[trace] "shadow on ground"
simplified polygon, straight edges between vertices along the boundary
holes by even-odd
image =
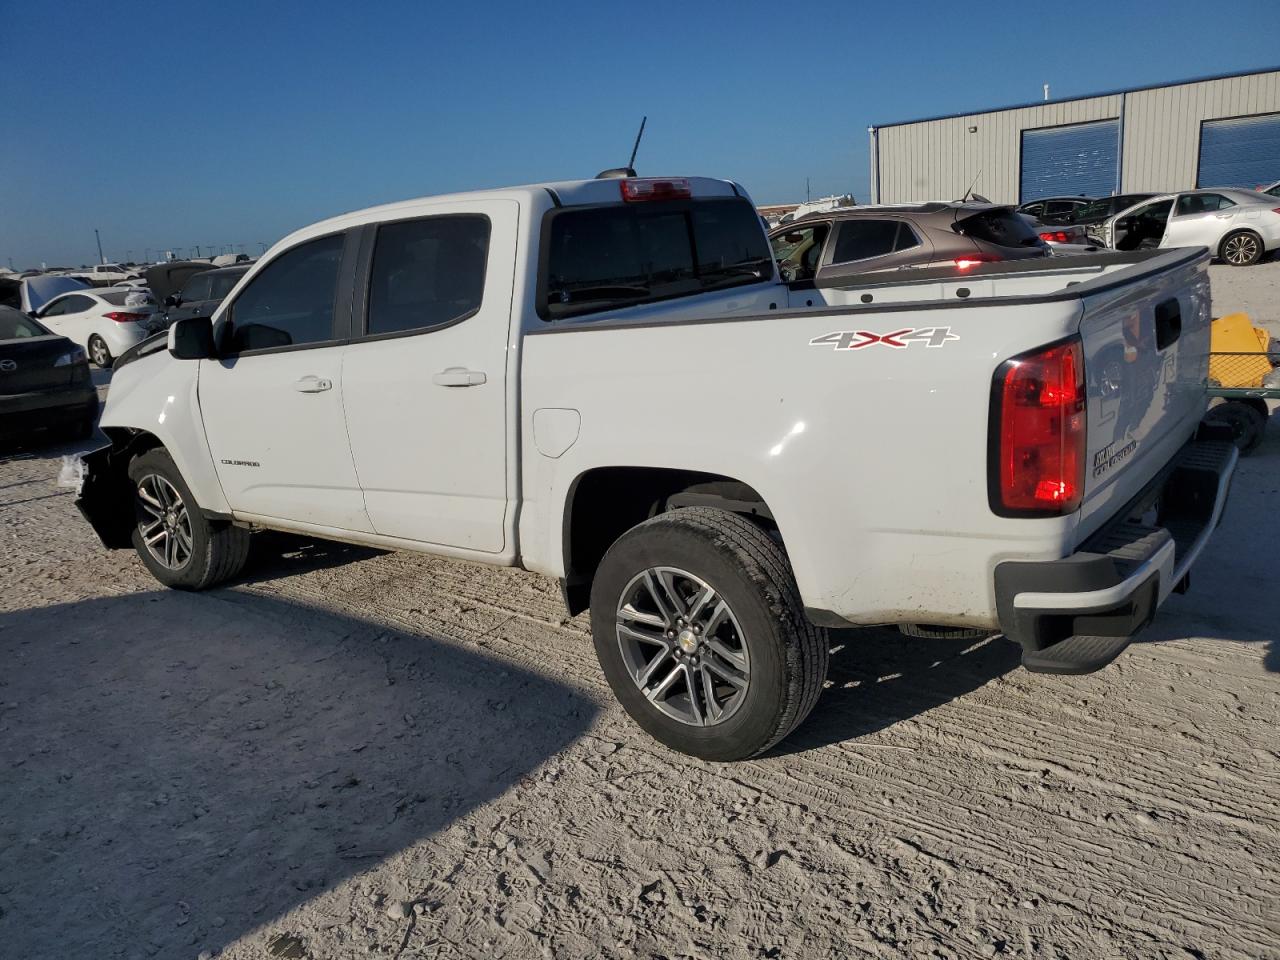
[[[394,633],[363,621],[233,590],[196,595],[161,591],[0,614],[0,892],[0,941],[11,956],[190,956],[219,948],[496,798],[583,734],[597,709],[569,687],[431,637]]]
[[[983,641],[913,639],[888,628],[831,631],[832,652],[828,678],[830,683],[812,713],[799,729],[769,753],[774,756],[787,755],[855,739],[886,728],[951,701],[974,690],[1020,666],[1020,647],[1002,636]]]

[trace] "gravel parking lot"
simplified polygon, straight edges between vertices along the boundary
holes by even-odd
[[[159,589],[133,554],[104,552],[55,479],[64,447],[34,447],[0,459],[0,913],[0,954],[16,957],[612,957],[811,957],[1280,958],[1280,577],[1274,568],[1280,427],[1239,470],[1226,520],[1196,570],[1190,594],[1172,597],[1153,627],[1110,668],[1088,677],[1045,677],[1022,672],[1013,644],[909,640],[885,629],[838,633],[829,687],[807,724],[767,758],[725,767],[679,757],[643,738],[613,703],[595,662],[585,617],[565,620],[555,583],[528,573],[262,534],[244,575],[231,587],[193,596]],[[1280,261],[1246,270],[1213,267],[1215,313],[1246,308],[1280,336]]]

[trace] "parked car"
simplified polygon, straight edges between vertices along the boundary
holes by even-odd
[[[101,423],[111,444],[83,457],[78,506],[108,548],[132,548],[161,584],[201,590],[237,574],[257,527],[530,569],[558,579],[571,614],[590,608],[595,647],[608,681],[635,722],[670,747],[713,760],[748,758],[778,742],[810,712],[825,682],[829,626],[896,623],[917,636],[1005,634],[1023,645],[1023,665],[1042,672],[1090,672],[1114,659],[1180,584],[1219,521],[1237,452],[1231,442],[1193,442],[1204,408],[1209,333],[1206,253],[1196,249],[1108,259],[1089,275],[1039,259],[985,265],[974,282],[939,282],[920,270],[865,291],[796,289],[780,283],[758,215],[739,184],[703,178],[619,179],[559,183],[421,199],[343,215],[297,231],[269,250],[210,319],[184,319],[119,359]],[[1028,231],[1010,208],[951,206],[944,212],[873,213],[893,234],[963,231],[991,219],[1021,237]],[[837,233],[870,222],[853,215],[824,221]]]
[[[70,276],[34,273],[30,274],[24,273],[18,277],[0,277],[0,304],[30,315],[37,311],[56,296],[69,292],[86,290],[90,286],[84,281]]]
[[[210,317],[218,306],[250,268],[245,264],[198,272],[188,277],[180,291],[169,295],[164,300],[164,309],[153,314],[148,325],[152,333],[166,328],[176,320],[194,317]]]
[[[1075,212],[1069,223],[1082,227],[1091,238],[1098,235],[1106,221],[1116,214],[1156,196],[1152,193],[1130,193],[1095,199]]]
[[[85,351],[65,337],[56,335],[37,321],[12,307],[0,306],[0,436],[9,437],[44,428],[65,429],[77,436],[87,437],[92,433],[98,410],[97,394],[91,381]]]
[[[1092,198],[1081,196],[1072,197],[1056,197],[1040,198],[1023,204],[1017,207],[1017,212],[1029,215],[1046,224],[1074,222],[1074,217],[1085,207],[1092,202]]]
[[[82,278],[91,285],[97,287],[110,287],[120,282],[139,278],[140,274],[135,270],[131,270],[118,263],[105,263],[95,265],[87,270],[75,272],[69,275]]]
[[[1208,247],[1213,256],[1232,266],[1247,266],[1258,262],[1268,253],[1280,248],[1280,206],[1275,198],[1255,191],[1231,189],[1201,189],[1157,196],[1119,213],[1105,222],[1101,239],[1108,246],[1118,250],[1202,246]]]
[[[1277,182],[1268,185],[1260,186],[1258,189],[1259,192],[1275,197],[1280,197],[1280,181],[1275,181]]]
[[[854,207],[815,214],[771,230],[770,241],[784,282],[836,281],[863,274],[900,269],[951,266],[963,271],[984,262],[1044,257],[1049,251],[1025,219],[1006,206],[966,202],[931,202],[911,205]]]
[[[57,296],[37,312],[37,317],[55,333],[65,336],[86,349],[93,363],[102,368],[111,367],[112,360],[149,336],[148,322],[155,307],[154,301],[146,291],[105,289],[77,291]]]
[[[1083,227],[1072,224],[1045,224],[1026,214],[1019,214],[1042,241],[1049,245],[1051,252],[1055,255],[1063,255],[1096,251],[1098,246],[1089,244],[1089,239]]]

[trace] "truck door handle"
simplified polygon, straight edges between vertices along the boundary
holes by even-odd
[[[332,381],[328,379],[319,377],[312,375],[307,375],[295,381],[294,386],[295,390],[306,393],[315,393],[327,391],[332,388]]]
[[[437,385],[448,387],[464,387],[478,385],[486,383],[487,379],[485,372],[469,370],[461,367],[450,367],[433,375],[433,382]]]

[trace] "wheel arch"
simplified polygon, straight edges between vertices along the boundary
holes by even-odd
[[[1215,257],[1224,263],[1230,263],[1226,259],[1224,252],[1228,241],[1234,236],[1242,234],[1249,234],[1257,241],[1260,251],[1258,259],[1255,263],[1266,257],[1268,250],[1265,239],[1259,231],[1249,227],[1234,227],[1222,235],[1214,252]]]
[[[594,574],[606,551],[623,533],[652,516],[683,507],[713,507],[744,516],[767,530],[782,543],[774,515],[763,497],[749,484],[725,475],[675,468],[630,466],[597,466],[579,473],[569,485],[562,513],[561,545],[564,576],[561,580],[561,588],[570,616],[587,610]]]

